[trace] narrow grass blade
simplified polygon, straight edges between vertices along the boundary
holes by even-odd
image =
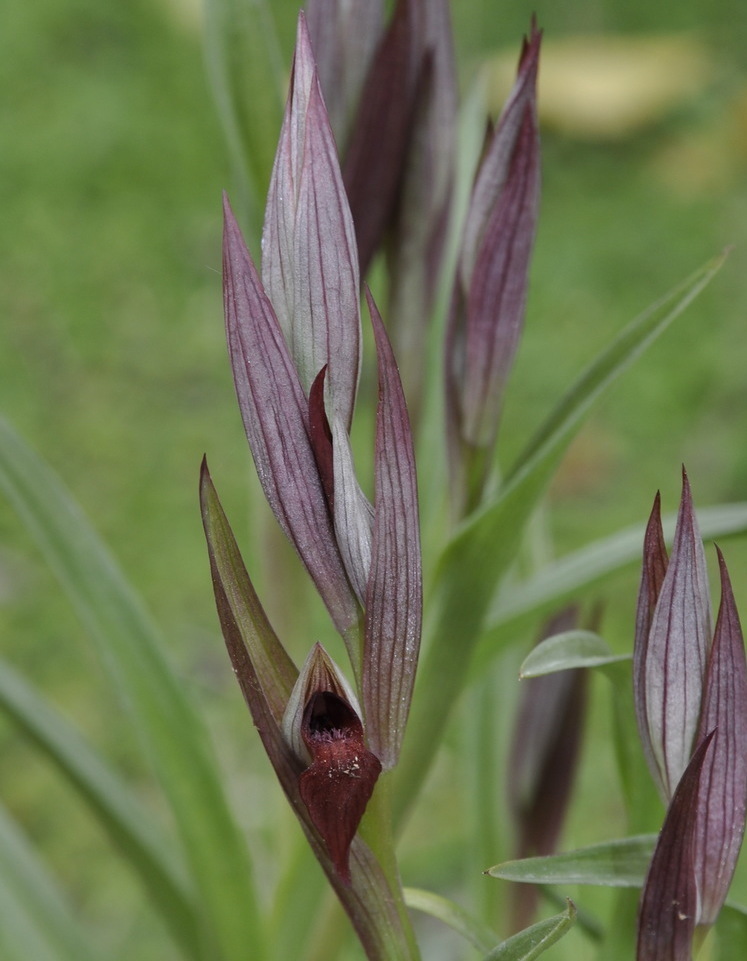
[[[0,707],[15,723],[48,757],[91,809],[125,859],[137,874],[149,898],[186,957],[199,958],[198,921],[193,891],[186,878],[184,867],[164,840],[149,815],[134,798],[128,787],[69,723],[7,663],[0,661]]]
[[[560,914],[539,922],[520,932],[498,945],[485,957],[484,961],[532,961],[544,952],[566,934],[576,921],[576,909],[572,901],[568,900],[566,911]]]
[[[490,868],[486,873],[493,877],[516,882],[539,884],[585,884],[616,887],[640,887],[643,883],[657,839],[657,835],[640,835],[545,857],[536,857],[515,861],[508,861]]]
[[[691,277],[626,327],[611,345],[589,366],[547,419],[516,464],[497,498],[472,514],[446,546],[436,575],[425,636],[429,642],[427,655],[420,669],[401,775],[399,810],[401,816],[420,788],[437,749],[451,709],[468,678],[472,654],[483,629],[487,611],[500,581],[517,556],[526,524],[546,488],[562,456],[593,403],[672,322],[713,277],[724,261],[725,254],[702,267]]]
[[[630,655],[614,655],[602,637],[593,632],[584,630],[571,630],[554,635],[539,643],[524,660],[519,671],[519,676],[523,679],[542,676],[565,670],[596,667],[624,660],[630,660]]]
[[[486,953],[495,945],[497,935],[480,920],[472,916],[452,900],[425,890],[413,888],[404,888],[404,896],[408,908],[428,914],[454,930],[481,952]]]
[[[507,481],[517,479],[540,460],[544,460],[567,440],[599,395],[628,368],[689,305],[705,287],[720,269],[728,255],[727,251],[709,261],[675,288],[653,304],[624,328],[611,344],[589,366],[559,402],[518,459]]]
[[[132,714],[134,724],[172,808],[201,908],[201,951],[213,961],[245,961],[248,952],[258,961],[264,955],[256,897],[245,842],[229,810],[203,723],[165,657],[163,639],[100,539],[59,479],[6,422],[0,418],[0,486],[38,542],[49,563],[63,585]]]
[[[0,807],[0,956],[6,961],[93,961],[102,957],[101,953],[93,948],[85,932],[73,915],[56,883],[37,856],[28,840],[4,808]]]
[[[208,75],[238,178],[243,188],[243,201],[251,203],[253,214],[257,215],[268,189],[283,108],[283,92],[288,79],[279,46],[269,0],[207,0],[205,7],[205,49]]]
[[[496,598],[487,619],[487,626],[475,653],[474,671],[478,673],[501,647],[507,637],[515,636],[527,626],[534,624],[541,615],[555,610],[571,597],[576,597],[596,586],[613,574],[640,561],[645,525],[635,525],[592,543],[544,567],[535,575],[522,583],[511,585],[511,591]],[[697,515],[702,537],[706,541],[747,532],[747,503],[735,503],[699,509]],[[663,519],[666,540],[671,542],[676,516],[672,514]]]

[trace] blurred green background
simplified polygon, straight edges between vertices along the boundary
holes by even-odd
[[[263,826],[263,762],[253,769],[254,740],[218,635],[196,499],[198,463],[206,451],[231,518],[263,568],[251,570],[259,586],[272,579],[274,541],[263,523],[247,528],[256,495],[225,353],[220,290],[220,190],[233,188],[228,155],[206,80],[198,8],[181,0],[119,4],[97,0],[9,0],[0,45],[0,408],[61,474],[156,615],[180,674],[204,705],[241,819],[250,827]],[[550,493],[550,525],[559,554],[646,517],[657,487],[668,511],[677,508],[680,463],[686,462],[698,505],[747,499],[747,423],[745,238],[747,234],[747,16],[738,2],[690,0],[665,8],[638,0],[575,0],[570,3],[460,0],[453,5],[458,54],[467,90],[481,61],[490,60],[497,78],[505,51],[512,63],[533,10],[546,34],[542,73],[550,101],[543,125],[543,199],[525,336],[507,398],[502,446],[507,463],[573,376],[625,322],[728,244],[735,248],[717,280],[599,406],[574,444]],[[66,600],[6,503],[0,503],[0,648],[131,775],[150,804],[159,806],[105,678]],[[85,918],[122,958],[170,957],[140,895],[85,812],[43,763],[0,718],[0,795],[45,853]],[[568,832],[568,844],[594,839],[588,811],[599,811],[599,769],[607,770],[604,727],[587,748],[580,803]],[[614,100],[601,99],[602,129],[583,110],[609,79],[591,52],[596,43],[567,47],[568,39],[601,34],[625,39]],[[622,651],[631,646],[636,574],[616,578],[606,593],[605,635]],[[747,606],[747,548],[738,541],[725,545],[738,603]],[[295,20],[294,3],[273,2],[285,58],[289,63]],[[446,873],[448,839],[413,864]],[[301,658],[311,638],[297,637],[288,643]],[[667,59],[673,37],[681,53],[674,70]],[[268,603],[282,623],[283,598]],[[581,101],[561,94],[581,86]],[[659,85],[674,89],[661,105]],[[637,105],[626,121],[620,104]],[[486,851],[482,868],[497,860]],[[641,88],[643,67],[653,72]]]

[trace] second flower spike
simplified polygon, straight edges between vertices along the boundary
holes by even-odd
[[[453,496],[459,514],[472,509],[479,503],[497,436],[504,390],[523,327],[529,267],[539,204],[539,138],[536,98],[541,33],[533,22],[529,39],[524,41],[517,79],[486,150],[475,180],[461,242],[448,325],[445,360],[447,425],[452,467]]]
[[[713,925],[727,896],[742,841],[747,807],[747,663],[741,629],[728,573],[720,551],[721,602],[715,630],[712,634],[707,570],[688,478],[683,469],[683,489],[671,557],[667,558],[657,495],[644,540],[643,571],[639,593],[634,654],[634,691],[636,711],[644,752],[668,811],[644,890],[639,925],[639,961],[688,958],[695,925]],[[670,912],[673,901],[679,903],[678,914]]]

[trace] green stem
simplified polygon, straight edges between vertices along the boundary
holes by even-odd
[[[697,958],[697,961],[712,961],[717,956],[716,947],[716,936],[712,926],[699,925],[695,927],[693,942],[692,958]]]
[[[384,961],[419,961],[420,955],[405,902],[395,850],[392,816],[392,772],[384,772],[379,779],[360,826],[359,833],[376,857],[385,877],[400,924],[397,929],[387,923],[388,931],[381,941],[388,941],[392,951]]]

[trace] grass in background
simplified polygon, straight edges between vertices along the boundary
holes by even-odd
[[[207,87],[198,32],[180,8],[156,5],[12,0],[0,42],[0,138],[0,408],[60,472],[153,610],[169,641],[169,655],[205,704],[243,819],[261,824],[262,811],[247,811],[246,792],[267,770],[264,760],[253,766],[250,726],[233,685],[215,620],[196,498],[198,460],[207,449],[232,518],[248,518],[249,459],[235,405],[223,338],[219,268],[219,189],[230,184],[226,150]],[[665,119],[618,142],[583,141],[547,128],[544,133],[543,198],[525,338],[510,385],[503,442],[506,454],[516,451],[557,394],[627,320],[728,243],[737,247],[717,280],[599,407],[577,440],[553,488],[551,526],[561,552],[645,517],[657,486],[671,510],[677,504],[680,461],[686,461],[699,505],[746,498],[747,464],[744,359],[747,115],[745,77],[740,65],[747,24],[735,3],[712,4],[704,23],[699,3],[681,3],[665,24],[652,3],[456,3],[458,55],[469,65],[507,43],[513,50],[535,7],[548,42],[571,31],[694,31],[710,48],[714,69],[706,90]],[[76,619],[5,503],[0,506],[0,629],[4,654],[39,683],[100,745],[148,788],[124,717],[113,712],[109,691]],[[0,725],[0,778],[3,797],[40,844],[87,917],[104,926],[124,957],[166,957],[140,896],[84,813],[7,725]],[[611,586],[605,628],[613,645],[631,647],[635,575]],[[745,545],[726,545],[738,603],[747,604]],[[430,871],[459,838],[446,837],[424,866]],[[589,744],[585,769],[593,773],[603,739]],[[292,44],[292,15],[280,31],[287,54]],[[568,833],[576,834],[589,812],[580,805]],[[260,554],[265,529],[244,537]]]

